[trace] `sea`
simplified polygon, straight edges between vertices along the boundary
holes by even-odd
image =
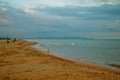
[[[118,39],[92,39],[94,40],[87,39],[89,40],[85,39],[28,39],[26,40],[35,41],[39,43],[35,45],[31,45],[35,48],[40,49],[38,50],[48,51],[48,52],[53,54],[64,58],[77,60],[81,60],[89,62],[97,63],[108,64],[115,64],[120,65],[120,40]]]

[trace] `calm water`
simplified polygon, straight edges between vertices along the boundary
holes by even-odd
[[[103,63],[116,64],[120,64],[120,40],[57,40],[51,39],[53,40],[47,39],[31,39],[32,41],[36,41],[40,43],[42,44],[39,44],[33,46],[39,49],[44,50],[46,50],[48,47],[50,51],[51,52],[59,56],[67,58],[74,59],[78,60],[79,59],[92,62]]]

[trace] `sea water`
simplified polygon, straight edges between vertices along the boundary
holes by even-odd
[[[28,39],[34,41],[41,43],[33,46],[39,49],[45,51],[49,49],[49,52],[54,53],[54,54],[65,58],[78,60],[80,60],[78,59],[83,60],[91,62],[103,63],[107,64],[105,63],[112,64],[120,64],[120,40],[97,40],[99,39],[93,40],[84,40],[80,39],[74,40],[76,39],[72,40],[74,39],[69,40],[59,39]]]

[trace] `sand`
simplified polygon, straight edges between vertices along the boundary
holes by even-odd
[[[32,42],[24,40],[18,39],[14,44],[11,40],[10,43],[6,43],[6,41],[4,40],[0,40],[0,80],[120,80],[120,72],[118,71],[111,70],[111,69],[98,66],[92,65],[93,64],[89,64],[82,62],[80,62],[69,60],[55,56],[46,52],[45,52],[32,48],[30,45],[36,44],[36,42]]]

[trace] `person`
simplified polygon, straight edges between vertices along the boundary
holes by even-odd
[[[9,43],[9,39],[7,35],[7,39],[6,37],[7,41],[7,43]]]
[[[16,41],[16,37],[14,40]]]
[[[13,41],[14,44],[16,40],[16,37]]]
[[[7,43],[9,43],[9,39],[7,39]]]

